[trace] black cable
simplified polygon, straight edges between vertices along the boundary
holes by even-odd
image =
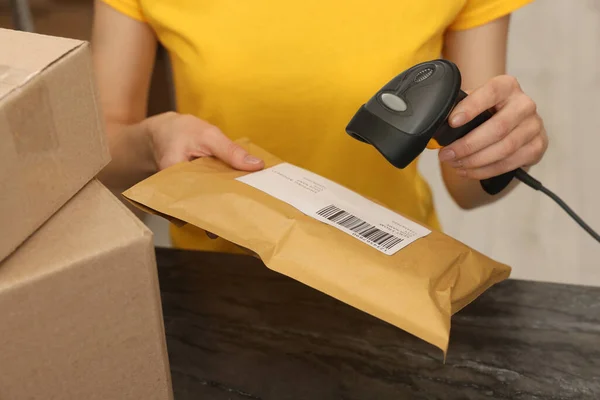
[[[568,205],[555,194],[544,186],[542,183],[534,178],[522,169],[517,169],[515,177],[519,180],[534,189],[542,192],[553,200],[565,211],[587,232],[597,241],[600,242],[600,236],[579,217]]]

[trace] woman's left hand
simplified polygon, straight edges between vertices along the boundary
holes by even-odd
[[[440,161],[445,162],[456,169],[460,176],[480,180],[489,178],[519,168],[528,167],[538,163],[543,156],[548,146],[548,140],[542,119],[537,112],[536,103],[524,93],[516,79],[506,74],[494,78],[472,92],[456,106],[449,117],[449,122],[452,127],[461,126],[485,110],[490,109],[496,112],[490,119],[460,139],[442,149],[439,154]]]

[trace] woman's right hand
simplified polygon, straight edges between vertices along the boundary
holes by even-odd
[[[101,181],[112,190],[122,191],[157,172],[178,163],[206,156],[214,156],[235,168],[250,172],[264,168],[264,162],[248,156],[245,150],[233,142],[214,126],[193,116],[170,112],[147,117],[148,95],[156,58],[157,40],[152,27],[146,23],[128,17],[101,1],[94,2],[94,16],[92,38],[94,74],[98,89],[101,108],[104,119],[108,145],[112,160],[98,175]],[[128,54],[127,58],[119,55]]]
[[[250,172],[260,170],[265,166],[263,161],[249,154],[239,145],[228,138],[219,128],[191,115],[169,112],[152,117],[147,120],[150,137],[150,146],[158,170],[162,170],[178,163],[189,161],[197,158],[213,156],[219,159],[236,169]]]
[[[225,162],[234,168],[250,172],[262,169],[264,165],[263,161],[249,154],[245,150],[222,133],[217,127],[191,115],[184,115],[173,112],[169,112],[148,119],[151,147],[158,170],[162,170],[178,163],[192,160],[201,157],[214,156]],[[216,239],[216,235],[206,232],[209,238]]]

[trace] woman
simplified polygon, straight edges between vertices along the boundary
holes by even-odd
[[[199,157],[214,156],[243,171],[260,170],[264,164],[231,141],[244,136],[282,159],[329,178],[435,229],[440,229],[428,185],[418,173],[415,162],[403,171],[392,167],[376,151],[349,137],[343,130],[360,105],[392,77],[418,62],[444,57],[456,63],[463,74],[463,89],[471,93],[450,114],[451,125],[461,125],[486,109],[495,109],[494,117],[473,132],[438,153],[445,185],[458,205],[468,210],[498,200],[514,187],[493,198],[482,191],[478,181],[520,167],[526,168],[539,162],[547,147],[547,136],[534,102],[523,92],[515,78],[504,75],[510,13],[532,0],[374,0],[367,2],[355,0],[252,1],[204,0],[97,0],[92,42],[96,72],[113,162],[102,172],[101,179],[111,187],[127,187],[163,168]],[[172,61],[178,111],[146,118],[146,105],[157,40],[168,50]],[[180,248],[236,251],[235,247],[219,239],[212,241],[200,230],[188,227],[171,229],[173,244]]]

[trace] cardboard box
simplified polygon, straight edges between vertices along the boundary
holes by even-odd
[[[108,147],[105,142],[104,129],[97,105],[97,94],[93,77],[90,48],[87,42],[4,29],[0,29],[0,225],[0,260],[4,259],[98,173],[109,161]]]
[[[170,377],[152,234],[122,203],[97,181],[93,180],[52,217],[0,266],[0,400],[58,399],[65,400],[172,400]]]

